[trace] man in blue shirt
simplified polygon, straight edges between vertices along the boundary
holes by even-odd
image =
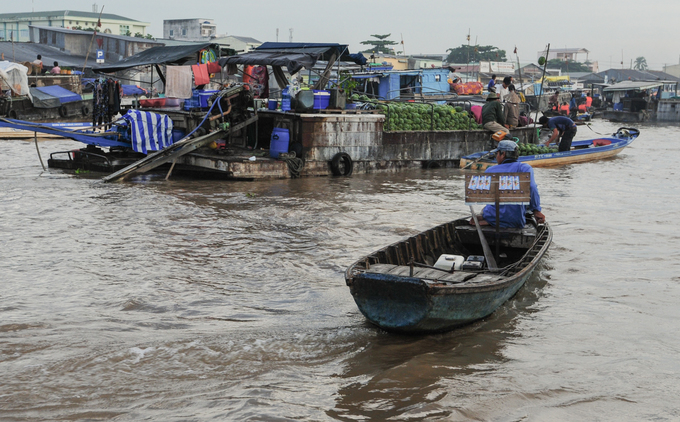
[[[547,146],[561,136],[561,138],[558,149],[559,152],[570,151],[571,147],[572,141],[577,132],[577,128],[573,120],[565,116],[558,116],[550,118],[543,116],[539,118],[539,122],[544,128],[548,128],[552,130],[551,138],[544,144]]]
[[[525,163],[518,162],[519,150],[517,144],[513,141],[504,140],[499,142],[498,147],[491,152],[496,152],[496,160],[498,164],[490,167],[486,170],[486,173],[507,173],[530,172],[530,203],[528,208],[533,211],[533,215],[538,223],[541,224],[545,222],[545,216],[541,211],[540,198],[532,167]],[[526,224],[526,219],[525,215],[527,208],[525,205],[499,205],[500,228],[523,228]],[[482,212],[482,220],[479,221],[480,225],[496,225],[496,209],[495,205],[486,205]],[[474,224],[474,220],[471,220],[471,224]]]
[[[497,75],[493,74],[488,84],[487,89],[490,92],[496,92],[495,83],[495,81],[497,77]]]

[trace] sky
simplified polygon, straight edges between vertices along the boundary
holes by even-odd
[[[492,45],[506,51],[506,57],[511,61],[534,62],[549,43],[551,48],[584,48],[590,51],[588,59],[599,63],[600,70],[630,67],[637,57],[644,56],[651,70],[662,70],[663,65],[680,64],[680,1],[638,0],[574,0],[563,2],[541,0],[466,2],[454,0],[266,0],[257,1],[207,0],[29,0],[18,1],[2,0],[2,13],[60,10],[92,11],[95,4],[98,10],[149,23],[148,33],[161,38],[163,19],[213,18],[219,34],[253,37],[260,41],[278,41],[285,42],[290,40],[291,29],[293,42],[326,42],[348,44],[351,53],[368,48],[361,41],[375,39],[370,36],[392,34],[388,39],[399,43],[403,40],[405,54],[446,54],[448,49],[466,45],[469,32],[471,45]],[[516,46],[518,55],[512,53]]]

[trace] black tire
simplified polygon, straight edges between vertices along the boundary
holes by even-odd
[[[17,119],[17,114],[16,110],[13,109],[8,112],[8,117],[11,119]]]
[[[302,144],[298,142],[295,142],[291,144],[289,148],[289,152],[294,152],[296,157],[302,157],[303,149],[303,148]]]
[[[351,158],[348,154],[344,152],[340,152],[334,156],[331,162],[331,168],[333,175],[338,176],[348,176],[352,174],[353,170],[353,162]]]
[[[61,105],[58,110],[60,116],[63,117],[67,117],[68,113],[68,111],[65,105]]]
[[[426,168],[429,169],[437,169],[441,167],[440,163],[436,161],[428,161],[426,165]]]
[[[89,109],[88,107],[84,105],[81,109],[81,112],[83,116],[87,116],[89,113]]]

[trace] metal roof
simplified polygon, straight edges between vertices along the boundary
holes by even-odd
[[[70,17],[83,17],[97,20],[100,16],[100,14],[95,12],[85,12],[69,10],[58,10],[56,11],[28,12],[18,13],[0,13],[0,20],[10,20],[26,18],[55,17],[65,18]],[[121,20],[146,23],[118,15],[107,13],[101,13],[101,19]]]
[[[624,81],[607,87],[602,90],[606,92],[619,91],[644,90],[659,87],[665,84],[662,82],[655,82],[633,81]]]
[[[85,60],[85,56],[76,56],[62,51],[56,48],[37,43],[24,42],[16,43],[12,43],[9,41],[0,41],[0,53],[4,56],[4,60],[14,61],[20,63],[26,61],[31,62],[36,59],[38,54],[42,55],[43,67],[50,69],[54,61],[57,61],[61,67],[73,67],[79,70],[83,67]],[[94,54],[90,54],[87,61],[87,67],[93,67],[96,63],[96,58]]]
[[[158,41],[154,39],[150,39],[131,36],[119,35],[102,32],[97,31],[97,36],[128,41],[135,41],[140,42],[157,44],[162,45],[163,43]],[[53,32],[92,36],[93,31],[78,30],[65,28],[62,27],[46,26],[29,25],[30,28],[35,28],[43,30],[53,31]]]

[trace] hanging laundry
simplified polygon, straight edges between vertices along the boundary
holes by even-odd
[[[191,98],[192,94],[192,70],[190,66],[167,66],[166,71],[166,87],[165,89],[166,97],[185,99]]]
[[[208,68],[208,72],[212,74],[221,72],[222,71],[222,67],[220,66],[218,62],[208,62],[207,64]]]
[[[197,65],[192,65],[192,70],[194,74],[194,84],[197,86],[208,84],[210,80],[206,64],[199,64]]]

